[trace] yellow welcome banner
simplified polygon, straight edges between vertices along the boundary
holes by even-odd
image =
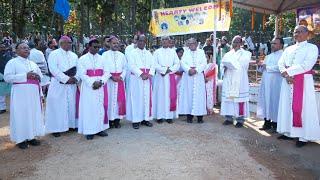
[[[229,5],[225,2],[221,2],[219,3],[208,3],[190,6],[179,7],[175,8],[160,9],[156,9],[152,11],[152,18],[149,26],[149,30],[152,35],[157,37],[173,35],[179,35],[196,33],[207,32],[212,32],[214,29],[214,14],[217,18],[216,23],[216,31],[228,31],[230,26],[230,22],[231,20],[229,12]]]

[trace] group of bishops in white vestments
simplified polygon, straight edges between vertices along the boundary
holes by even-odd
[[[109,39],[110,49],[101,55],[97,54],[101,45],[97,39],[90,39],[88,52],[78,59],[77,55],[71,51],[71,39],[66,36],[62,36],[59,41],[60,48],[51,52],[48,62],[49,69],[52,75],[45,108],[42,107],[41,72],[37,65],[28,59],[30,50],[27,44],[21,42],[16,46],[18,57],[9,61],[5,68],[4,80],[12,84],[10,116],[10,130],[11,140],[24,150],[29,145],[37,146],[41,143],[35,137],[50,133],[56,137],[69,130],[76,130],[90,141],[96,135],[103,137],[108,135],[105,130],[109,128],[121,128],[120,120],[125,118],[132,123],[133,129],[139,129],[141,125],[152,127],[151,120],[156,119],[159,124],[165,121],[172,124],[179,114],[187,116],[187,122],[192,123],[195,115],[198,123],[203,123],[203,116],[211,112],[215,103],[217,66],[215,62],[200,49],[196,40],[192,38],[188,40],[188,48],[176,51],[170,47],[170,37],[162,37],[162,46],[152,54],[146,48],[146,37],[142,34],[136,36],[133,44],[126,49],[126,56],[119,51],[119,39],[111,35]],[[294,35],[297,43],[282,51],[284,41],[280,38],[275,38],[272,42],[272,53],[260,64],[260,69],[263,74],[258,103],[257,115],[265,120],[262,130],[274,128],[283,135],[278,139],[287,139],[298,138],[297,147],[302,147],[309,141],[315,141],[320,139],[320,129],[319,116],[317,111],[312,73],[312,67],[316,63],[318,52],[317,47],[307,42],[308,29],[304,26],[296,26]],[[235,36],[232,41],[232,48],[223,58],[221,63],[223,72],[221,115],[225,116],[224,125],[232,125],[235,117],[236,123],[235,127],[241,128],[245,120],[249,115],[249,90],[248,69],[251,58],[251,52],[242,49],[242,40],[240,36]],[[44,118],[42,113],[45,109]]]

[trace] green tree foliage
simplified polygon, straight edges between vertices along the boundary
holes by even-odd
[[[131,35],[137,31],[147,32],[152,9],[174,7],[204,3],[209,2],[206,0],[186,0],[182,1],[170,0],[83,0],[69,0],[73,13],[68,22],[64,22],[60,16],[53,11],[54,0],[0,0],[0,10],[2,14],[0,17],[0,31],[9,31],[20,38],[24,37],[27,33],[36,31],[44,33],[53,33],[58,31],[71,32],[81,37],[84,34],[98,34],[103,35],[115,33],[122,36]],[[266,29],[262,30],[262,14],[256,14],[254,31],[251,31],[251,12],[243,9],[234,8],[234,14],[232,18],[231,26],[229,32],[219,32],[217,36],[226,35],[230,38],[237,34],[244,35],[244,33],[251,33],[254,38],[268,38],[273,35],[274,27],[274,16],[270,16],[267,21]],[[287,13],[283,15],[283,32],[291,32],[295,24],[295,13]],[[195,35],[203,41],[211,33],[203,33]],[[178,37],[178,39],[183,39],[190,36],[183,36],[183,38]]]

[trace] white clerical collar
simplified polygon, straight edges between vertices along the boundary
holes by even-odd
[[[272,53],[277,54],[284,52],[283,51],[282,49],[281,49]]]
[[[244,49],[240,48],[236,51],[237,50],[233,49],[234,53],[238,53],[242,51]]]
[[[89,56],[93,56],[94,57],[98,55],[98,53],[94,54],[93,54],[89,52],[87,53]]]
[[[60,48],[61,51],[65,53],[68,53],[70,51],[65,51],[64,49]]]
[[[23,61],[27,61],[28,59],[29,58],[24,58],[20,56],[18,56],[19,60]]]
[[[295,43],[297,44],[295,45],[300,46],[307,44],[307,40],[304,41],[300,42]]]

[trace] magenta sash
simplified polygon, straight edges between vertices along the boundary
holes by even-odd
[[[41,96],[41,89],[40,84],[38,80],[31,79],[27,79],[27,81],[26,82],[16,83],[12,83],[15,84],[33,84],[38,86],[39,93],[40,99],[39,98],[40,102],[40,106],[42,110]]]
[[[307,74],[311,74],[315,73],[311,70],[310,71],[300,74],[294,76],[293,83],[293,99],[292,103],[293,121],[293,127],[298,127],[298,128],[302,127],[302,115],[301,117],[303,105],[304,83],[304,75]]]
[[[107,86],[106,83],[103,87],[104,91],[104,109],[105,111],[104,124],[108,124],[108,93]],[[98,69],[94,70],[91,69],[87,70],[87,74],[90,78],[91,77],[103,76],[104,72],[103,69]]]
[[[149,92],[150,97],[149,100],[150,98],[149,103],[149,116],[153,115],[152,114],[152,82],[151,78],[149,78],[150,88],[150,94]],[[151,69],[144,68],[139,69],[144,73],[142,74],[151,75],[149,74],[150,70]]]
[[[119,115],[125,115],[126,113],[126,104],[125,89],[123,80],[117,82],[118,84],[117,100],[119,109]],[[111,73],[112,76],[116,77],[120,77],[121,73],[121,72],[119,73]]]
[[[244,116],[244,102],[240,102],[239,105],[239,116]]]
[[[175,74],[169,74],[170,86],[170,111],[176,111],[177,105],[177,84],[175,76]]]

